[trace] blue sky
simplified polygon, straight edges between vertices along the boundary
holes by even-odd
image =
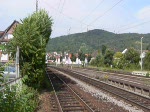
[[[47,10],[49,14],[53,19],[54,24],[52,28],[53,30],[51,37],[55,37],[74,33],[84,32],[88,30],[97,29],[102,29],[113,32],[118,33],[126,33],[130,32],[139,33],[150,33],[150,0],[38,0],[39,2],[39,8],[41,8]],[[19,21],[35,11],[35,4],[36,0],[0,0],[0,31],[2,31],[6,29],[14,20],[18,20]]]

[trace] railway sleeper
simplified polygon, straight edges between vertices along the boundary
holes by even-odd
[[[67,112],[72,112],[70,111],[74,112],[78,112],[86,110],[82,107],[73,107],[75,108],[71,107],[67,107],[62,109],[64,110],[62,111]]]
[[[58,112],[58,109],[52,108],[51,111],[54,112]]]
[[[69,102],[66,104],[71,104],[69,105],[74,104],[81,104],[79,102],[75,101],[71,102]],[[67,103],[65,102],[61,102],[61,104],[65,104]]]

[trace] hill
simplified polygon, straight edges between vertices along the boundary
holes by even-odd
[[[141,41],[140,37],[144,37],[143,40],[143,48],[144,50],[148,47],[150,46],[150,34],[145,34],[131,33],[117,34],[110,32],[98,29],[94,29],[96,30],[91,30],[87,32],[79,33],[63,36],[58,37],[50,39],[47,46],[47,51],[51,51],[49,52],[55,51],[59,52],[60,51],[65,51],[76,52],[84,46],[88,50],[86,51],[91,52],[95,50],[101,49],[101,46],[104,45],[116,51],[122,51],[126,48],[133,47],[138,50],[140,50],[141,45]]]

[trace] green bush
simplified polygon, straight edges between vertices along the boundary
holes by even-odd
[[[147,72],[146,77],[150,77],[150,73],[148,73]]]
[[[14,86],[11,91],[10,91],[9,87],[6,87],[5,91],[4,89],[4,93],[0,92],[0,108],[1,112],[34,112],[38,105],[38,92],[32,88],[29,87],[25,85],[22,85],[21,88],[18,86]]]

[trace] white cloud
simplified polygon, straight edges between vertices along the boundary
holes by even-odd
[[[137,18],[143,20],[141,19],[150,20],[150,12],[149,14],[150,10],[150,6],[147,6],[139,10],[137,14]]]

